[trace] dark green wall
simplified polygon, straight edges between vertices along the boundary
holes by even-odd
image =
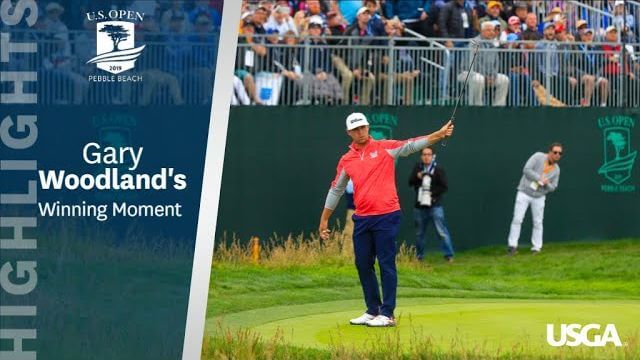
[[[554,109],[546,108],[524,109],[464,108],[458,111],[455,134],[446,147],[437,146],[438,162],[448,172],[450,191],[445,197],[445,210],[455,246],[462,249],[491,244],[505,244],[511,218],[516,187],[525,161],[534,151],[545,150],[549,143],[560,140],[565,146],[559,190],[548,197],[545,214],[545,238],[546,242],[584,239],[604,239],[640,235],[640,167],[635,163],[630,178],[622,184],[635,190],[623,193],[602,192],[602,186],[613,183],[597,173],[604,161],[605,143],[598,119],[607,116],[623,115],[632,117],[630,149],[634,151],[640,148],[640,128],[636,109]],[[280,235],[306,233],[315,230],[338,159],[346,151],[349,140],[344,130],[344,118],[353,110],[362,111],[370,116],[373,128],[391,135],[396,140],[430,133],[440,127],[452,110],[444,107],[383,107],[379,108],[317,107],[237,107],[232,109],[229,123],[218,226],[218,240],[224,231],[236,233],[243,241],[254,234],[264,239],[275,233]],[[407,184],[408,173],[420,157],[416,154],[399,160],[396,171],[398,188],[404,215],[399,240],[414,242],[412,214],[414,192]],[[529,243],[530,219],[528,213],[520,243]],[[343,221],[345,205],[343,199],[333,218]]]

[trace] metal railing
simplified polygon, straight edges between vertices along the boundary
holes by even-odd
[[[388,38],[371,38],[371,43],[357,45],[358,39],[329,39],[315,40],[306,37],[298,44],[285,45],[266,42],[257,46],[258,39],[251,45],[241,42],[238,47],[236,67],[237,84],[243,84],[252,104],[275,105],[339,104],[382,105],[450,105],[460,93],[470,60],[469,40],[456,40],[453,48],[438,47],[420,39]],[[505,43],[483,41],[461,104],[475,106],[608,106],[619,107],[638,106],[640,102],[640,65],[637,56],[639,45],[599,43],[528,41]]]
[[[211,99],[218,47],[218,37],[215,29],[205,33],[182,33],[178,34],[166,33],[136,32],[136,46],[146,45],[132,70],[118,74],[134,81],[138,75],[143,81],[114,82],[110,81],[91,81],[90,76],[112,76],[108,72],[98,69],[95,64],[86,64],[87,61],[96,55],[96,31],[71,31],[67,33],[55,34],[39,31],[13,30],[9,33],[11,42],[32,42],[37,44],[37,54],[12,53],[8,63],[2,65],[2,71],[37,71],[37,88],[33,88],[31,84],[26,85],[27,92],[38,92],[38,103],[44,105],[133,105],[196,104],[210,103]],[[1,82],[0,89],[1,93],[10,93],[14,90],[12,82]]]

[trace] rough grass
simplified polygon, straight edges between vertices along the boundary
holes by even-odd
[[[640,239],[621,240],[560,243],[547,243],[542,253],[536,256],[527,253],[526,249],[514,257],[507,257],[503,246],[488,247],[459,254],[453,264],[446,263],[437,255],[430,256],[423,264],[412,259],[413,249],[401,246],[398,258],[399,283],[398,298],[422,297],[552,299],[640,299],[640,243]],[[251,249],[234,240],[227,244],[220,242],[214,255],[208,318],[254,309],[329,301],[361,299],[361,291],[351,254],[346,247],[350,246],[339,233],[326,242],[317,238],[305,239],[301,236],[278,239],[262,246],[258,264],[251,258]],[[378,348],[369,346],[366,353],[339,342],[327,350],[303,349],[287,345],[282,336],[265,339],[247,329],[228,328],[218,325],[218,329],[207,328],[203,350],[203,358],[208,359],[399,359],[544,359],[546,355],[533,355],[527,352],[526,345],[514,344],[514,348],[488,352],[481,348],[452,347],[446,352],[437,349],[424,339],[413,342],[408,350],[388,338]],[[624,350],[606,354],[606,358],[634,359],[640,357],[637,334]],[[560,358],[575,359],[591,359],[595,355],[587,350],[560,352]]]
[[[424,359],[443,360],[453,359],[468,360],[489,359],[512,360],[549,360],[553,359],[580,360],[605,359],[635,360],[640,357],[639,336],[630,337],[629,345],[621,351],[615,348],[596,349],[590,348],[562,348],[553,354],[534,354],[526,342],[515,344],[508,348],[504,348],[487,350],[483,345],[467,346],[462,338],[453,339],[449,348],[446,352],[436,347],[430,339],[417,334],[410,339],[409,349],[402,346],[397,333],[392,331],[367,343],[366,350],[361,347],[356,348],[338,340],[332,344],[328,351],[296,347],[287,345],[282,332],[266,339],[248,329],[220,329],[218,337],[204,337],[202,359],[271,359],[294,360],[304,359],[315,360],[363,360],[405,360]]]
[[[37,260],[38,286],[30,295],[19,298],[19,305],[37,305],[37,316],[26,318],[6,317],[2,319],[4,328],[37,328],[38,339],[28,346],[35,346],[40,354],[55,354],[57,359],[110,359],[139,358],[176,359],[182,349],[184,322],[188,300],[188,281],[191,270],[192,256],[190,247],[179,240],[159,237],[151,238],[139,227],[131,226],[123,233],[105,231],[104,227],[93,226],[90,221],[51,222],[42,224],[38,236],[38,249],[29,260]],[[17,299],[0,290],[0,304],[13,304]],[[8,252],[1,257],[7,261],[16,254]]]

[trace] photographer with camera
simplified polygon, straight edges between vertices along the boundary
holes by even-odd
[[[435,228],[442,241],[441,247],[444,255],[444,259],[448,262],[453,262],[454,252],[449,231],[446,225],[443,208],[441,202],[443,194],[448,190],[446,174],[442,167],[438,166],[435,160],[436,156],[433,147],[426,147],[421,152],[421,161],[414,168],[409,178],[409,185],[414,187],[417,194],[417,198],[414,209],[414,221],[416,228],[416,250],[418,260],[423,261],[425,250],[425,235],[428,224],[433,221]]]

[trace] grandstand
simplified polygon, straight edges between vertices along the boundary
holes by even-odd
[[[640,103],[639,29],[636,25],[640,16],[640,3],[635,1],[588,0],[516,1],[448,0],[423,1],[371,0],[265,0],[243,2],[236,63],[236,77],[232,105],[296,105],[319,104],[374,105],[448,105],[460,93],[470,59],[470,40],[480,39],[479,53],[463,103],[472,106],[577,106],[634,107]]]

